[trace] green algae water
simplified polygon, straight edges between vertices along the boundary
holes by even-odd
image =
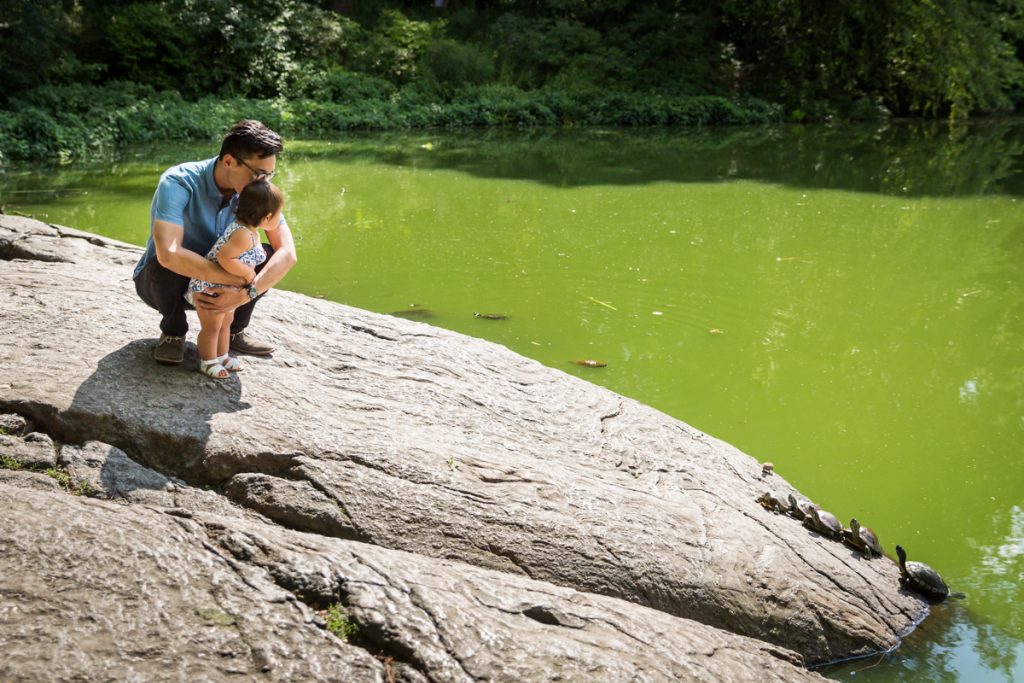
[[[964,599],[943,603],[894,653],[825,669],[825,675],[848,681],[1024,680],[1024,357],[1024,120],[1002,120],[959,126],[896,123],[870,127],[767,128],[704,132],[598,130],[488,134],[407,133],[292,142],[277,168],[301,262],[281,286],[379,312],[415,315],[425,322],[498,342],[539,361],[645,402],[774,464],[776,471],[845,522],[854,515],[875,530],[890,556],[896,543],[939,570]],[[18,212],[140,244],[147,238],[149,201],[161,170],[175,162],[213,156],[216,144],[131,150],[114,159],[57,167],[7,167],[0,177],[0,202],[8,213]],[[587,369],[573,360],[601,360],[607,367]],[[501,321],[474,316],[475,312],[501,314]]]

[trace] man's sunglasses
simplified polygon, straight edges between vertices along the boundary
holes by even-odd
[[[240,163],[253,173],[255,180],[270,180],[276,175],[276,171],[266,171],[261,169],[253,168],[241,158],[235,157],[238,162]]]

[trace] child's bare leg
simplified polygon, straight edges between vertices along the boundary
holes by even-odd
[[[234,311],[230,311],[221,315],[221,326],[218,333],[216,348],[217,356],[222,357],[229,354],[230,340],[230,328],[234,315]]]
[[[230,348],[230,330],[234,315],[234,310],[225,314],[222,326],[221,335],[218,341],[218,353],[223,359],[222,363],[226,369],[232,372],[239,372],[244,370],[244,364],[238,359],[230,356],[229,352]]]
[[[196,309],[202,326],[197,338],[197,347],[201,361],[208,362],[219,358],[218,348],[221,335],[224,330],[229,331],[229,324],[224,323],[224,313],[206,311],[202,309]],[[227,372],[225,371],[217,375],[223,378],[227,376]]]

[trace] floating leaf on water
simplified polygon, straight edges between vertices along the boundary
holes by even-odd
[[[617,311],[617,309],[609,303],[597,299],[591,296],[586,297],[591,301],[605,307],[611,309],[609,310]]]
[[[434,145],[432,142],[428,142],[420,146],[420,148],[425,150],[430,151],[434,149]]]
[[[716,328],[710,328],[709,330],[708,328],[708,333],[714,335],[720,335],[724,333],[722,329]]]
[[[603,361],[598,360],[594,359],[577,359],[572,362],[578,365],[585,367],[598,368],[606,367],[607,363]]]

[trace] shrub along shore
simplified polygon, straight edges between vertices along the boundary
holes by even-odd
[[[73,158],[131,143],[214,138],[239,117],[258,117],[286,135],[313,137],[353,130],[489,127],[589,126],[700,126],[912,117],[963,119],[1024,111],[1024,0],[994,3],[977,0],[810,3],[793,0],[711,3],[692,0],[522,0],[378,0],[255,0],[245,3],[180,0],[133,0],[129,2],[4,0],[0,28],[0,160]]]
[[[257,118],[288,137],[319,137],[351,131],[486,127],[657,126],[695,127],[773,123],[782,119],[782,107],[752,98],[732,100],[719,96],[679,96],[587,90],[570,93],[554,90],[525,91],[509,86],[479,86],[463,88],[449,97],[433,97],[411,89],[373,92],[354,88],[346,98],[258,99],[209,97],[190,102],[174,91],[158,91],[131,82],[102,85],[42,86],[10,102],[6,111],[0,111],[0,160],[68,160],[109,152],[126,145],[158,141],[179,142],[218,138],[236,119]]]

